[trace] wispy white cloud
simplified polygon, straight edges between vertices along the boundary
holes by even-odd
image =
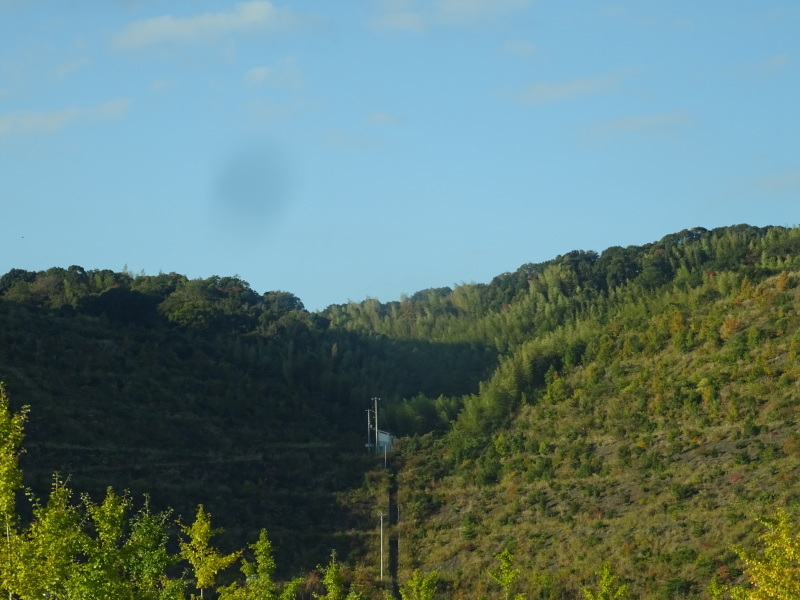
[[[766,76],[786,68],[790,66],[793,62],[793,58],[789,54],[781,53],[760,61],[754,62],[741,66],[738,70],[739,75],[752,76]]]
[[[278,87],[291,88],[300,88],[303,84],[303,79],[297,65],[297,61],[295,57],[285,57],[278,60],[274,66],[270,66],[264,65],[251,68],[245,73],[244,78],[245,83],[249,86],[255,86],[263,84],[267,84]]]
[[[507,54],[521,58],[529,58],[535,55],[537,51],[537,47],[532,42],[525,40],[514,40],[516,41],[507,42],[503,47],[503,51]]]
[[[82,57],[67,61],[58,65],[55,70],[56,75],[60,78],[66,78],[76,71],[89,66],[91,64],[91,60],[87,57]]]
[[[667,23],[670,28],[677,29],[686,29],[694,27],[695,21],[688,17],[678,17],[671,20]]]
[[[532,0],[436,0],[431,3],[422,4],[412,0],[384,0],[380,3],[379,14],[367,22],[368,26],[377,31],[394,31],[421,32],[436,26],[469,26],[479,24],[508,12],[526,8],[532,4]]]
[[[791,3],[784,6],[770,9],[752,20],[751,25],[760,29],[794,22],[800,15],[800,7]]]
[[[273,71],[272,67],[266,66],[260,66],[258,67],[253,67],[246,72],[244,78],[245,82],[249,85],[258,85],[268,80]]]
[[[367,116],[367,123],[372,126],[395,125],[403,124],[405,120],[400,116],[390,112],[382,111],[378,112],[374,112]]]
[[[631,115],[598,122],[587,127],[584,132],[588,138],[594,141],[603,141],[619,135],[643,135],[668,134],[681,130],[691,123],[692,119],[689,114],[683,111],[672,111],[663,113],[643,115]]]
[[[386,144],[379,139],[355,134],[341,128],[331,128],[325,134],[323,141],[327,146],[338,149],[352,151],[357,151],[374,150],[382,147]]]
[[[254,128],[261,127],[298,118],[304,115],[322,110],[325,106],[324,102],[312,99],[297,97],[287,100],[264,96],[249,101],[245,106]]]
[[[493,17],[502,13],[526,8],[532,4],[532,0],[438,0],[436,4],[437,16],[443,23],[453,25],[470,25],[489,17]]]
[[[620,72],[600,77],[592,78],[580,78],[562,82],[536,82],[528,86],[516,95],[516,100],[524,104],[538,105],[592,95],[612,89],[618,86],[623,76]]]
[[[0,116],[0,137],[15,133],[27,134],[52,133],[63,129],[77,122],[95,121],[120,117],[128,111],[131,105],[131,101],[127,99],[116,99],[94,107],[86,108],[73,106],[51,111],[20,111]]]
[[[756,181],[756,187],[766,191],[775,192],[784,192],[800,190],[800,168],[796,168],[772,174],[761,178]]]
[[[760,63],[759,67],[763,70],[771,72],[772,71],[784,68],[790,65],[794,61],[790,55],[783,53],[774,56]]]
[[[624,6],[618,4],[616,5],[609,5],[603,6],[598,8],[596,12],[599,16],[612,17],[623,17],[628,16],[630,12],[628,8]]]
[[[694,26],[694,21],[690,18],[684,16],[680,16],[672,18],[662,18],[635,12],[628,6],[618,5],[608,5],[599,7],[594,13],[597,16],[605,18],[611,18],[620,20],[628,25],[639,28],[645,27],[646,28],[658,27],[674,30],[686,29]]]
[[[174,81],[167,78],[160,77],[152,80],[149,87],[150,91],[155,92],[161,92],[168,89],[174,85]]]
[[[395,31],[418,32],[424,31],[427,27],[427,22],[421,13],[409,11],[396,11],[394,12],[386,12],[369,21],[369,25],[372,29],[380,31]]]
[[[253,0],[248,2],[236,4],[233,9],[227,12],[206,13],[184,17],[165,15],[134,22],[128,25],[113,38],[113,45],[120,49],[136,49],[157,44],[173,42],[180,43],[206,41],[230,34],[259,30],[282,30],[293,26],[299,19],[286,9],[277,8],[267,0]]]

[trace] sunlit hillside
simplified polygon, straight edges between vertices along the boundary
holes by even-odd
[[[800,229],[740,227],[685,230],[644,246],[575,252],[496,276],[491,282],[430,289],[385,304],[369,298],[311,313],[288,291],[255,292],[242,278],[214,277],[195,281],[174,273],[152,276],[68,267],[36,272],[13,270],[0,278],[0,375],[14,407],[31,406],[21,464],[27,485],[44,498],[54,471],[70,476],[70,487],[100,497],[108,485],[150,495],[154,510],[173,508],[186,524],[201,503],[227,531],[217,541],[226,552],[247,545],[265,528],[274,542],[279,577],[309,574],[336,550],[346,577],[370,597],[380,597],[378,511],[389,515],[384,536],[398,542],[397,578],[402,582],[435,570],[437,594],[455,598],[523,593],[527,598],[576,598],[605,562],[635,598],[702,598],[709,584],[743,583],[745,566],[734,546],[754,547],[762,530],[755,517],[800,507],[800,435],[797,430],[800,365]],[[380,396],[380,425],[401,438],[386,460],[365,453],[365,410]],[[495,576],[499,556],[511,557],[521,575],[504,591]],[[310,594],[320,583],[308,575],[303,593]]]

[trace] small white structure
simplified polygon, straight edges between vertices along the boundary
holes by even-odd
[[[365,447],[370,451],[386,454],[387,452],[391,451],[396,440],[396,438],[389,432],[378,429],[378,404],[379,398],[372,398],[374,405],[374,409],[367,409],[367,440]]]
[[[391,451],[395,442],[395,438],[389,432],[378,430],[377,433],[377,451],[382,452]]]

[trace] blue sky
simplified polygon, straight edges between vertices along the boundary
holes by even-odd
[[[370,296],[386,302],[425,288],[489,281],[494,275],[573,250],[646,243],[681,229],[739,224],[796,226],[800,195],[800,5],[796,0],[751,2],[527,0],[311,0],[286,1],[120,0],[90,1],[0,0],[0,270],[78,266],[151,273],[175,271],[193,277],[240,275],[257,291],[284,290],[298,295],[310,310]]]

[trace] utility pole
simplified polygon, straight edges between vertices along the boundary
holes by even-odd
[[[369,409],[366,410],[367,416],[367,427],[366,448],[369,450],[372,445],[371,440],[372,440],[371,431],[372,427],[371,414],[372,411]]]
[[[379,431],[378,420],[378,402],[381,398],[373,397],[374,405],[375,429],[375,447],[377,452],[379,440],[379,436],[378,431]]]
[[[382,511],[380,514],[380,580],[383,581],[384,559],[384,548],[383,525],[383,520],[384,514]]]
[[[381,398],[373,397],[371,399],[373,403],[373,408],[366,410],[367,416],[367,439],[366,448],[369,450],[374,448],[374,452],[378,453],[379,443],[378,410],[378,402]],[[374,429],[374,438],[372,432]]]

